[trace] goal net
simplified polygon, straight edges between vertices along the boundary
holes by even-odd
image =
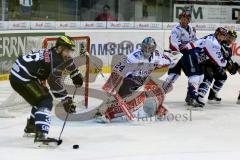
[[[78,101],[82,101],[81,102],[82,105],[87,107],[88,105],[88,100],[89,78],[89,57],[80,53],[81,49],[83,49],[89,52],[90,52],[90,38],[87,36],[80,36],[76,37],[71,37],[75,43],[76,47],[75,50],[72,55],[75,64],[78,68],[82,74],[84,78],[84,83],[82,87],[78,90],[79,96]],[[0,117],[9,117],[11,115],[16,114],[19,112],[21,113],[29,110],[31,107],[25,100],[14,91],[12,90],[10,95],[5,99],[1,105],[0,103]],[[29,53],[32,51],[36,51],[42,48],[50,48],[54,46],[57,39],[57,37],[45,37],[42,39],[38,38],[37,40],[36,36],[34,39],[30,39],[28,40],[28,44],[35,44],[33,45],[27,45],[25,53]],[[69,76],[69,72],[68,74],[66,70],[63,75],[63,83],[64,87],[68,92],[70,95],[73,94],[75,88]]]

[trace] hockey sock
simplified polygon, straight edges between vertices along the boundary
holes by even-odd
[[[206,95],[209,89],[209,85],[210,86],[212,82],[208,80],[203,81],[200,85],[198,90],[198,94],[201,95],[202,98]]]
[[[30,123],[33,124],[35,123],[35,114],[37,110],[37,107],[35,106],[33,106],[31,112],[30,119]]]
[[[36,130],[39,132],[44,133],[48,133],[50,125],[51,118],[50,111],[46,108],[42,108],[44,107],[40,108],[35,112],[35,122]]]
[[[214,83],[213,87],[213,91],[216,93],[218,93],[220,91],[226,80],[216,80]]]

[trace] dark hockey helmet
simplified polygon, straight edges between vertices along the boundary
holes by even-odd
[[[234,30],[228,30],[227,34],[226,39],[227,44],[229,45],[235,42],[237,38],[237,32]]]
[[[151,37],[147,37],[142,41],[141,48],[142,50],[145,55],[149,55],[155,51],[156,49],[156,45],[157,47],[155,40]]]
[[[180,19],[183,17],[184,17],[190,20],[191,18],[191,13],[188,11],[185,11],[181,12],[178,16],[179,20]]]
[[[56,47],[61,46],[65,47],[73,51],[74,51],[75,44],[74,43],[71,37],[67,36],[64,35],[64,36],[59,37],[56,42]]]
[[[232,37],[236,39],[237,37],[237,32],[234,30],[228,30],[227,34]]]
[[[218,34],[225,36],[227,35],[227,30],[226,29],[222,27],[218,27],[215,31],[215,35],[220,35]]]

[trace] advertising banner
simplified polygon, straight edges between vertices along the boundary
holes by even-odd
[[[51,33],[47,32],[45,33],[10,33],[0,34],[0,74],[4,74],[9,73],[10,69],[11,69],[12,65],[16,59],[20,54],[26,54],[32,52],[30,51],[35,51],[41,49],[43,40],[48,36],[54,36],[62,34],[64,34],[64,32]]]
[[[192,22],[205,23],[236,23],[237,20],[240,15],[240,6],[232,5],[226,6],[228,5],[209,5],[199,4],[195,4],[193,5],[192,6]],[[178,16],[183,10],[186,5],[184,4],[174,4],[174,21],[178,21]]]

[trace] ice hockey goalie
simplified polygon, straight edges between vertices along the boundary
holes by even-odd
[[[102,87],[104,91],[108,93],[110,99],[114,97],[112,101],[108,103],[104,115],[100,115],[108,120],[112,120],[114,118],[122,116],[126,116],[131,119],[132,114],[131,113],[136,110],[143,106],[147,99],[150,98],[154,99],[157,105],[153,115],[160,116],[166,114],[167,110],[163,105],[164,97],[164,92],[161,86],[151,79],[150,74],[156,69],[167,67],[171,68],[176,64],[181,57],[181,53],[173,54],[166,55],[156,50],[156,44],[155,40],[151,37],[146,37],[142,42],[141,48],[134,51],[122,59],[113,67],[112,72],[107,82]],[[135,98],[129,100],[130,95]],[[140,91],[140,88],[143,88],[143,91]],[[138,96],[132,96],[136,94]]]

